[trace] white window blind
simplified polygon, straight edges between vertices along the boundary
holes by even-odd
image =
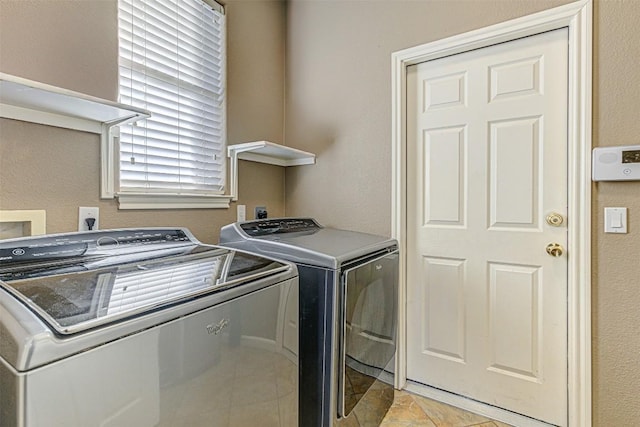
[[[134,124],[120,126],[119,193],[198,195],[223,194],[225,182],[225,19],[222,13],[201,0],[119,0],[119,88],[120,102],[149,110],[152,116]]]

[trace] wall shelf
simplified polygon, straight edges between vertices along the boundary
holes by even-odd
[[[107,100],[3,73],[0,73],[0,117],[51,126],[99,134],[101,138],[101,198],[114,198],[115,150],[114,136],[111,131],[114,126],[131,122],[150,117],[150,113],[146,110]]]
[[[239,159],[287,167],[292,166],[306,165],[315,163],[315,155],[311,153],[288,147],[266,141],[257,141],[232,145],[227,147],[228,151],[228,157],[233,158],[235,155]]]
[[[237,200],[238,194],[238,159],[251,161],[286,167],[315,164],[315,154],[292,148],[266,141],[257,141],[231,145],[227,147],[228,156],[231,160],[230,178],[231,182],[230,186],[231,190],[232,200]]]
[[[7,74],[0,72],[0,117],[101,134],[105,133],[105,129],[117,124],[136,120],[150,116],[149,111],[57,87]]]

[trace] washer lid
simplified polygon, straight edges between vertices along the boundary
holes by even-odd
[[[290,265],[269,259],[218,247],[191,243],[154,250],[142,250],[139,246],[137,252],[104,254],[55,262],[4,263],[0,269],[0,286],[21,302],[44,321],[59,335],[68,335],[133,317],[251,281],[292,269]]]

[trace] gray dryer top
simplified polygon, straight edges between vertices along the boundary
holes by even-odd
[[[221,245],[269,255],[278,258],[301,264],[334,269],[340,268],[351,262],[378,252],[397,248],[397,240],[377,235],[325,227],[312,218],[275,218],[271,219],[240,222],[227,225],[221,229],[220,238]]]

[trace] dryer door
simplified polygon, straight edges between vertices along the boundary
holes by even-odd
[[[398,265],[399,257],[398,252],[394,251],[345,270],[341,273],[342,295],[342,332],[340,342],[340,362],[338,411],[340,416],[347,417],[374,382],[382,376],[386,370],[391,379],[393,370],[388,369],[395,355],[396,343],[397,314]]]

